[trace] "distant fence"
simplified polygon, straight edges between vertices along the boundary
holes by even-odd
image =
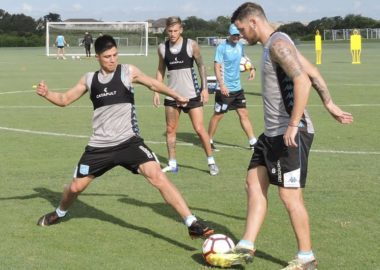
[[[350,37],[353,31],[356,30],[358,31],[363,39],[380,39],[380,28],[366,28],[362,29],[334,29],[324,30],[323,32],[323,36],[324,40],[350,40]]]

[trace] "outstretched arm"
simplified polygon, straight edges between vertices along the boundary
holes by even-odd
[[[188,101],[188,99],[181,96],[175,92],[175,91],[168,87],[163,83],[159,81],[158,80],[148,76],[135,66],[131,65],[129,65],[131,77],[131,81],[134,83],[138,83],[143,85],[155,92],[158,93],[164,94],[173,98],[179,103],[182,105],[186,105]]]
[[[41,81],[38,85],[36,91],[37,94],[43,97],[49,101],[50,102],[58,106],[63,107],[67,106],[72,103],[86,93],[87,89],[85,83],[85,77],[83,76],[77,84],[72,88],[63,93],[59,92],[54,92],[49,90],[48,87],[44,81]]]
[[[206,70],[200,51],[199,45],[194,41],[192,42],[193,56],[194,58],[198,68],[200,79],[201,77],[201,93],[202,101],[207,104],[209,97],[207,85],[207,79]]]
[[[306,58],[299,54],[299,58],[309,77],[311,81],[313,87],[317,92],[321,99],[324,105],[327,110],[331,115],[333,117],[339,122],[343,124],[349,124],[353,122],[353,117],[351,113],[342,110],[334,103],[332,99],[326,83],[317,68],[310,63]]]

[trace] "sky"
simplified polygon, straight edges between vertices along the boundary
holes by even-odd
[[[154,20],[171,16],[179,16],[184,19],[190,16],[195,16],[207,20],[215,19],[219,16],[231,16],[232,13],[238,6],[247,1],[235,0],[153,0],[93,0],[89,1],[71,0],[50,0],[46,1],[38,0],[1,0],[0,4],[0,8],[12,14],[17,14],[22,13],[37,19],[51,12],[60,14],[62,20],[77,18],[89,18],[104,21],[145,21],[149,19]],[[380,21],[380,0],[374,0],[266,0],[258,1],[256,3],[260,4],[264,9],[269,20],[273,22],[290,22],[294,21],[307,22],[325,17],[341,16],[343,17],[349,14],[361,15],[375,19]]]

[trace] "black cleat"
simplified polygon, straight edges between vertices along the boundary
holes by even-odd
[[[211,147],[212,151],[216,152],[220,151],[218,148],[217,149],[214,143],[211,143]]]
[[[215,232],[214,231],[214,230],[201,222],[198,220],[197,220],[192,223],[192,224],[188,229],[189,234],[192,239],[201,238],[206,238]]]
[[[48,226],[53,225],[59,222],[60,218],[55,211],[52,212],[47,214],[43,216],[38,220],[37,225],[44,227]]]

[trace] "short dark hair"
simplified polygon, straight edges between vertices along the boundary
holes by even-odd
[[[264,11],[262,7],[258,4],[251,2],[246,2],[238,7],[234,12],[231,18],[231,23],[233,23],[237,20],[241,20],[249,16],[250,15],[258,16],[262,17],[266,19],[266,16]]]
[[[95,46],[95,53],[99,55],[100,54],[107,50],[108,50],[114,47],[117,48],[117,45],[113,37],[109,35],[102,35],[96,39],[94,46]]]

